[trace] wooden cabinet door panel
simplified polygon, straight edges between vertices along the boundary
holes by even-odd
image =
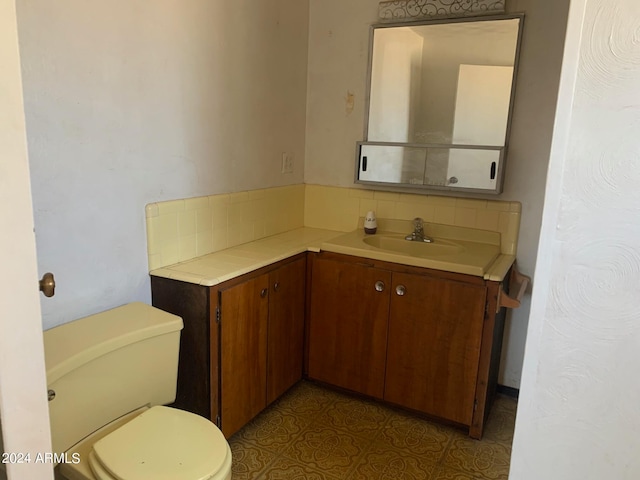
[[[270,404],[301,378],[302,372],[304,328],[306,263],[304,257],[296,261],[283,266],[269,274],[270,291],[269,298],[269,318],[267,352],[268,357],[267,366],[267,404]]]
[[[471,424],[475,392],[486,295],[485,287],[425,276],[394,273],[389,323],[388,346],[385,390],[384,397],[387,401],[467,425]],[[404,295],[398,295],[395,289],[400,286],[405,288]]]
[[[384,386],[385,356],[387,339],[387,328],[389,309],[389,286],[391,282],[391,272],[351,263],[316,258],[313,264],[311,302],[309,328],[309,377],[378,398],[382,398]],[[376,282],[382,282],[384,287],[381,292],[375,289]]]
[[[229,437],[266,407],[266,394],[267,336],[269,276],[265,274],[227,289],[221,291],[221,422],[223,434]],[[262,296],[263,291],[268,292]]]

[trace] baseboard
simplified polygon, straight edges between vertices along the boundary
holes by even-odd
[[[517,399],[518,399],[519,395],[519,389],[512,387],[507,386],[498,384],[496,388],[496,391],[501,394]]]

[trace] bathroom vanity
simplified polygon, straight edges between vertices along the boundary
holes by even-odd
[[[151,274],[153,305],[183,317],[185,326],[181,339],[180,360],[176,406],[215,420],[228,438],[303,377],[408,409],[417,413],[467,428],[471,437],[480,438],[496,387],[504,324],[505,306],[516,306],[508,295],[510,279],[523,291],[521,278],[512,272],[513,256],[500,254],[497,246],[484,275],[456,271],[479,267],[454,265],[475,248],[493,250],[491,234],[481,242],[469,242],[457,227],[449,227],[450,239],[436,237],[433,248],[442,247],[441,253],[421,258],[362,243],[353,245],[360,232],[340,235],[336,232],[318,246],[273,261],[209,285]],[[276,246],[277,238],[254,242],[257,253],[267,241]],[[393,237],[394,232],[383,232],[375,238]],[[247,253],[252,244],[242,246]],[[301,229],[301,235],[313,229]],[[405,263],[392,260],[406,258]]]
[[[485,414],[496,386],[504,323],[504,311],[497,312],[497,294],[502,285],[498,282],[487,282],[478,277],[407,266],[339,254],[321,252],[311,256],[311,301],[309,310],[308,351],[308,374],[310,378],[467,427],[471,437],[480,438]]]
[[[298,381],[302,377],[306,267],[306,254],[301,254],[211,287],[159,277],[151,276],[153,306],[183,316],[185,325],[181,341],[180,360],[176,406],[199,414],[214,421],[228,438]]]

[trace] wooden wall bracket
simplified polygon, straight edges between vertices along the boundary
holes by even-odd
[[[509,290],[510,294],[506,293],[503,288],[500,288],[498,296],[497,311],[499,311],[501,307],[512,308],[520,308],[522,298],[527,287],[531,281],[530,277],[526,276],[519,272],[515,263],[513,264],[509,277]]]

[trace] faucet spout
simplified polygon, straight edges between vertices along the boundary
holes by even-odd
[[[414,227],[414,232],[413,232],[404,238],[408,241],[415,241],[429,243],[433,242],[433,239],[429,237],[424,234],[424,230],[423,219],[419,217],[415,217],[413,221]]]
[[[416,235],[420,235],[424,236],[423,218],[417,217],[413,219],[413,222]]]

